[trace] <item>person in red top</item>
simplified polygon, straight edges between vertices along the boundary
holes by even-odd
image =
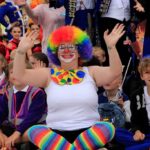
[[[12,37],[13,37],[8,43],[7,47],[9,51],[10,52],[18,47],[18,45],[20,41],[21,34],[21,30],[20,26],[16,25],[17,26],[12,27],[11,32]]]
[[[35,31],[39,33],[39,35],[34,42],[34,45],[31,50],[31,53],[40,52],[42,51],[42,47],[41,42],[42,37],[40,36],[42,36],[40,32],[40,26],[39,25],[34,23],[30,23],[29,26],[31,31]]]
[[[17,48],[20,41],[21,33],[21,27],[17,25],[13,27],[12,26],[11,32],[10,32],[13,38],[8,42],[7,49],[7,55],[6,53],[7,57],[8,62],[9,60],[9,59],[11,51],[15,50]]]

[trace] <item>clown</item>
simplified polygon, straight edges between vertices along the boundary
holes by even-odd
[[[82,66],[81,62],[90,60],[92,57],[92,45],[89,36],[82,30],[74,26],[63,26],[53,31],[48,39],[48,57],[58,66],[54,68],[25,69],[25,58],[27,50],[32,47],[36,38],[37,34],[36,32],[32,32],[22,38],[16,51],[14,63],[14,75],[18,81],[45,88],[47,99],[48,111],[45,126],[37,125],[29,129],[28,134],[29,140],[43,150],[50,150],[54,149],[61,150],[75,149],[88,150],[86,149],[95,150],[103,146],[113,138],[114,134],[114,128],[112,124],[107,122],[100,122],[100,117],[98,111],[98,102],[97,87],[107,84],[114,80],[122,71],[122,67],[120,59],[115,46],[120,37],[124,34],[124,26],[117,24],[109,35],[107,30],[103,35],[107,44],[110,61],[110,67],[89,66],[91,67]]]

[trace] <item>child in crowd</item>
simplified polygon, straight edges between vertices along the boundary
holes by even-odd
[[[103,62],[104,63],[106,59],[105,52],[101,47],[95,46],[93,49],[93,54],[99,61],[101,66],[103,66]]]
[[[100,119],[104,121],[112,122],[115,126],[116,128],[121,127],[126,128],[130,128],[130,121],[131,113],[130,106],[130,102],[128,97],[120,88],[122,81],[122,75],[121,75],[114,80],[114,81],[109,84],[103,86],[104,90],[104,92],[100,94],[99,95],[99,108],[98,108],[100,115]],[[124,149],[123,145],[120,144],[115,141],[115,138],[114,140],[109,143],[108,143],[106,147],[110,150],[124,150]]]
[[[13,26],[10,31],[10,32],[12,36],[12,38],[8,43],[7,47],[9,51],[9,53],[18,47],[19,41],[20,43],[21,31],[21,27],[17,25],[15,26]]]
[[[104,103],[110,103],[112,102],[116,104],[121,108],[122,112],[124,112],[125,116],[125,122],[130,122],[131,113],[130,106],[130,102],[128,96],[124,93],[123,92],[120,88],[122,81],[122,75],[119,76],[119,77],[114,80],[114,81],[109,84],[103,86],[103,87],[105,91],[103,93],[99,94],[99,105],[102,105]]]
[[[132,150],[149,150],[150,146],[150,58],[146,57],[148,58],[144,58],[140,61],[138,69],[141,79],[142,79],[140,83],[138,80],[137,78],[137,80],[139,84],[136,86],[134,88],[131,92],[130,90],[131,109],[132,114],[131,119],[132,133],[128,131],[122,129],[118,129],[116,132],[116,137],[117,141],[123,144],[127,147],[127,150],[129,149]],[[144,83],[142,81],[143,79]]]
[[[46,54],[39,52],[35,52],[37,53],[33,53],[29,58],[29,63],[31,64],[32,68],[47,67],[49,67],[49,62],[48,58]]]
[[[30,23],[29,25],[30,29],[30,31],[34,31],[38,33],[39,35],[34,42],[34,46],[32,48],[30,52],[32,56],[32,53],[39,52],[43,51],[42,50],[42,48],[41,41],[42,37],[39,36],[43,36],[39,34],[41,34],[40,31],[40,26],[39,25],[34,23]]]
[[[26,85],[19,82],[13,77],[13,70],[12,72],[13,67],[13,63],[8,64],[9,80],[11,82],[12,86],[11,88],[7,90],[2,99],[0,99],[0,147],[2,148],[6,147],[6,148],[10,149],[15,146],[19,149],[18,146],[21,146],[17,143],[27,140],[25,135],[25,131],[30,127],[33,125],[40,123],[44,123],[46,114],[46,95],[44,91],[42,89],[33,87],[33,86]]]
[[[2,96],[5,91],[7,85],[6,72],[6,68],[7,62],[3,55],[1,53],[0,55],[0,96]]]

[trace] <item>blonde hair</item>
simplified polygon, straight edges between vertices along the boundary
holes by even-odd
[[[105,55],[105,52],[102,48],[98,46],[94,46],[93,49],[93,54],[94,56],[95,52],[99,52],[100,51],[104,52]]]
[[[148,69],[149,66],[150,68],[150,58],[144,58],[142,59],[141,60],[139,64],[138,69],[138,70],[141,76],[144,74],[142,73]]]

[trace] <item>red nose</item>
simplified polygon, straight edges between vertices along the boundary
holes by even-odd
[[[65,49],[64,50],[65,53],[69,53],[71,51],[67,48]]]

